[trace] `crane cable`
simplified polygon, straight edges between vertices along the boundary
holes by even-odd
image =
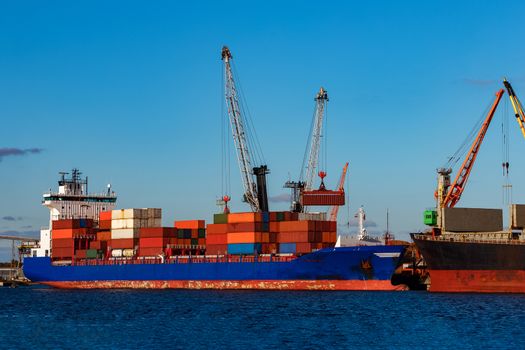
[[[454,168],[460,160],[462,160],[466,154],[469,150],[472,143],[480,129],[482,124],[485,119],[488,112],[491,107],[492,103],[490,103],[485,109],[468,134],[462,143],[452,156],[448,160],[443,168]]]
[[[510,145],[509,120],[509,113],[508,100],[506,100],[502,114],[501,132],[502,134],[502,170],[503,174],[502,197],[502,201],[504,205],[509,205],[512,201],[512,187],[509,176]]]

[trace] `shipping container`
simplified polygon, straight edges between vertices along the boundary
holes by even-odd
[[[111,252],[111,256],[114,257],[122,257],[122,249],[113,249]]]
[[[66,219],[62,220],[53,220],[52,223],[52,229],[73,229],[88,228],[92,228],[93,226],[93,220],[91,219]]]
[[[229,254],[247,254],[245,255],[260,254],[262,251],[262,247],[261,243],[238,243],[236,244],[228,244],[228,248],[227,249]]]
[[[139,229],[112,229],[111,232],[111,238],[112,240],[117,239],[127,239],[138,238],[140,233]]]
[[[280,243],[303,243],[314,242],[315,240],[315,235],[314,231],[295,231],[291,232],[282,232],[277,235],[277,242]]]
[[[208,224],[206,228],[207,233],[210,234],[224,234],[228,232],[228,224],[224,223],[225,224]]]
[[[100,220],[99,223],[98,228],[102,230],[111,230],[112,220]]]
[[[296,253],[296,243],[280,243],[279,246],[279,252],[284,254],[289,253]]]
[[[258,243],[262,242],[261,233],[259,232],[229,232],[227,235],[228,244],[233,243]]]
[[[214,218],[213,223],[216,224],[227,224],[228,222],[228,214],[214,214]]]
[[[182,221],[174,221],[174,227],[178,228],[179,229],[203,229],[206,227],[205,222],[205,220],[184,220]]]
[[[309,231],[315,231],[315,221],[305,220],[301,220],[303,221],[282,221],[279,226],[280,228],[280,232],[288,232]]]
[[[98,231],[96,235],[96,239],[100,241],[107,241],[111,240],[111,231]]]
[[[172,227],[155,227],[153,228],[149,227],[147,228],[142,228],[139,230],[139,234],[140,238],[150,238],[167,237],[165,238],[173,237],[177,237],[177,232],[176,228]]]
[[[136,254],[135,253],[134,249],[123,249],[122,251],[122,255],[125,257],[132,257]]]
[[[126,248],[132,249],[136,246],[138,245],[139,241],[138,239],[113,239],[107,243],[108,248],[115,249],[128,249]]]
[[[54,229],[51,231],[51,235],[53,239],[69,238],[82,237],[90,237],[94,238],[95,236],[95,230],[88,228],[79,228],[75,229]]]
[[[52,249],[61,248],[73,248],[75,245],[75,240],[72,238],[65,238],[61,239],[51,239]]]
[[[86,258],[91,259],[96,259],[98,256],[99,251],[96,249],[90,249],[86,250]]]
[[[160,247],[146,247],[142,248],[143,247],[139,248],[138,253],[139,256],[155,256],[164,255],[164,248]]]
[[[99,214],[99,221],[111,221],[112,219],[112,211],[101,211]]]
[[[140,248],[159,247],[166,247],[167,244],[169,244],[169,238],[163,237],[143,238],[141,237],[139,240],[139,246]]]
[[[208,234],[206,240],[207,245],[225,245],[228,243],[227,234]]]
[[[226,244],[207,244],[206,247],[206,255],[224,255],[228,253],[228,245]]]

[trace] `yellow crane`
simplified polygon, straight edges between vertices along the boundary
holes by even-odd
[[[525,139],[525,114],[523,108],[510,83],[505,79],[504,79],[503,83],[507,91],[513,107],[515,114],[516,119],[518,123],[522,133]]]

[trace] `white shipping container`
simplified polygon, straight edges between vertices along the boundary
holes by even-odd
[[[148,220],[140,219],[122,219],[118,220],[112,220],[111,224],[111,228],[114,229],[128,229],[146,227],[147,221]]]
[[[111,239],[127,239],[138,238],[139,236],[139,229],[137,228],[132,228],[130,229],[112,229],[111,232]]]
[[[132,209],[125,209],[124,218],[129,219],[139,219],[143,217],[144,210],[142,209],[130,208]]]
[[[116,210],[113,210],[111,211],[112,215],[112,220],[123,219],[124,219],[124,209],[120,209]]]
[[[134,249],[123,249],[122,251],[122,255],[125,257],[132,257],[136,254],[134,254]]]
[[[113,249],[111,253],[112,255],[112,257],[122,257],[122,249]]]

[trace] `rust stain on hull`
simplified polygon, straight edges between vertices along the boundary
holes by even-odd
[[[403,285],[394,286],[387,280],[353,280],[349,281],[333,280],[325,280],[321,281],[309,280],[289,280],[291,281],[262,280],[213,281],[215,280],[198,281],[185,280],[170,281],[154,280],[152,281],[83,281],[41,282],[42,283],[56,288],[85,289],[183,289],[206,290],[214,289],[217,290],[315,290],[320,291],[339,290],[384,291],[407,290],[407,287]]]
[[[431,284],[429,290],[432,292],[469,292],[492,293],[525,293],[525,270],[430,270]]]

